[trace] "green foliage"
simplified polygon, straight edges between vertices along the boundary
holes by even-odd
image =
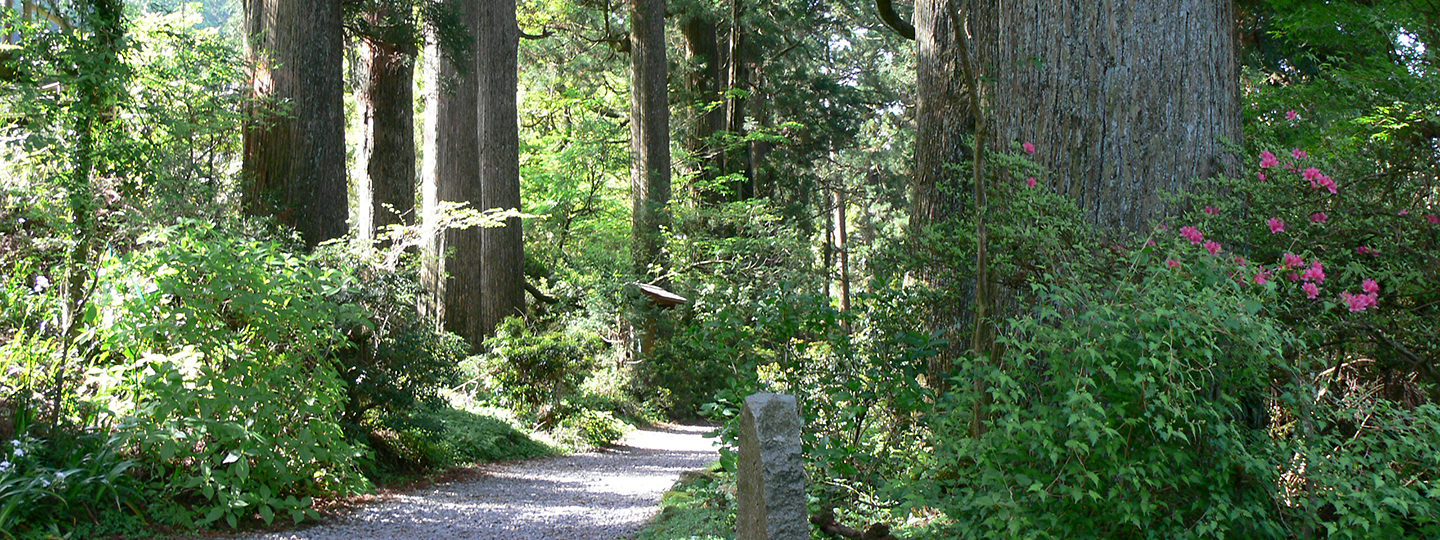
[[[1170,270],[1150,254],[1140,254],[1146,263],[1137,275],[1098,289],[1036,286],[1039,300],[1035,309],[1016,319],[1003,340],[1002,358],[968,361],[956,379],[957,389],[973,385],[984,394],[957,390],[934,431],[937,443],[929,470],[939,481],[915,484],[956,520],[953,530],[980,537],[993,536],[1275,536],[1285,529],[1271,496],[1277,481],[1274,457],[1281,453],[1266,431],[1265,400],[1271,376],[1283,373],[1284,329],[1260,309],[1262,300],[1229,283],[1227,266],[1200,260],[1185,273]],[[984,433],[977,438],[969,438],[977,411],[984,411]]]
[[[63,523],[66,529],[75,528],[84,519],[91,519],[103,512],[122,510],[141,502],[137,481],[125,473],[135,462],[120,458],[121,440],[90,434],[49,443],[24,437],[4,442],[0,452],[0,534],[5,536],[30,530],[41,524]]]
[[[479,368],[489,382],[489,387],[505,405],[525,414],[549,417],[566,397],[574,394],[590,368],[594,366],[594,357],[604,344],[594,337],[570,335],[558,332],[532,333],[520,318],[508,318],[499,325],[494,336],[485,342],[491,351],[480,359]]]
[[[106,321],[100,349],[114,362],[97,366],[95,373],[102,397],[121,418],[119,428],[136,447],[139,474],[158,496],[149,512],[167,523],[205,526],[222,522],[232,527],[255,516],[268,524],[279,515],[297,521],[316,516],[310,506],[312,496],[354,492],[366,486],[353,467],[359,453],[345,438],[337,418],[344,403],[344,387],[330,352],[342,341],[337,325],[364,323],[356,311],[327,299],[345,286],[335,271],[322,269],[270,242],[233,237],[201,223],[188,223],[156,232],[153,247],[110,262],[100,276],[103,287],[96,316]]]

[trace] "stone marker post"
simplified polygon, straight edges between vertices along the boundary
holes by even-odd
[[[789,395],[758,393],[746,397],[741,416],[738,474],[738,540],[806,540],[810,538],[805,489],[804,466],[801,445],[801,422],[795,397]]]

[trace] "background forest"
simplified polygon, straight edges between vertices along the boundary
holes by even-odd
[[[733,535],[736,418],[743,396],[760,390],[796,394],[802,408],[811,513],[830,524],[887,524],[897,537],[1440,537],[1440,4],[1433,0],[1117,0],[1112,2],[891,0],[205,0],[5,0],[0,15],[0,500],[0,538],[140,536],[312,521],[329,502],[458,465],[571,451],[614,441],[632,424],[708,418],[725,446],[717,469],[678,486],[644,539]],[[667,289],[687,302],[663,308],[642,290]]]

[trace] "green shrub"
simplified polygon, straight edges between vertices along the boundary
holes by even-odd
[[[366,487],[354,466],[359,452],[346,440],[338,419],[346,395],[331,352],[345,343],[337,327],[364,324],[359,312],[328,300],[344,286],[335,271],[323,269],[271,242],[232,237],[206,224],[190,222],[155,233],[147,249],[108,261],[101,273],[98,309],[101,349],[112,363],[100,366],[93,375],[112,411],[121,416],[120,428],[135,447],[138,473],[153,494],[151,513],[166,523],[206,526],[222,521],[232,527],[255,516],[269,524],[278,514],[298,521],[316,515],[310,507],[312,496],[350,493]]]
[[[625,435],[626,426],[609,412],[581,409],[577,413],[567,416],[558,423],[557,431],[561,433],[563,438],[569,438],[573,437],[579,446],[600,447],[616,442]]]
[[[496,329],[496,335],[485,341],[491,352],[483,356],[479,367],[490,382],[491,390],[501,399],[502,404],[526,415],[535,414],[547,416],[556,411],[565,397],[575,394],[588,369],[594,365],[594,358],[605,346],[598,338],[565,334],[560,332],[532,333],[526,328],[523,320],[509,317]]]

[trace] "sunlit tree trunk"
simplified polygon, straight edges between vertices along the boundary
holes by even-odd
[[[474,347],[483,341],[480,280],[481,232],[478,228],[436,231],[436,209],[441,201],[468,203],[472,209],[482,209],[479,152],[478,106],[479,93],[475,57],[471,54],[454,59],[441,48],[435,31],[431,28],[426,38],[425,65],[426,110],[425,115],[425,142],[421,175],[423,208],[428,240],[424,278],[427,288],[427,299],[421,304],[425,312],[443,322],[443,328],[464,338]],[[460,24],[471,34],[479,27],[480,10],[476,2],[452,0],[457,8]]]
[[[483,3],[481,25],[477,32],[478,82],[480,95],[478,119],[480,152],[481,208],[519,209],[521,202],[518,159],[517,66],[518,31],[515,0],[491,0]],[[523,237],[520,217],[508,219],[504,227],[483,230],[480,256],[482,297],[481,334],[488,337],[505,317],[523,315],[525,307]]]
[[[633,214],[633,263],[638,276],[657,275],[664,277],[668,263],[663,254],[662,228],[669,224],[668,206],[671,194],[671,177],[666,49],[664,17],[665,0],[630,0],[631,37],[631,140],[633,159],[631,174]]]
[[[275,216],[280,222],[295,227],[309,246],[344,235],[347,231],[348,198],[346,181],[342,66],[343,46],[340,0],[283,1],[279,0],[244,0],[248,55],[256,62],[251,88],[256,98],[266,100],[247,122],[243,140],[244,207],[249,214]]]
[[[414,221],[416,162],[414,127],[414,41],[410,31],[412,24],[409,13],[395,13],[394,7],[382,5],[373,13],[366,15],[372,24],[388,30],[381,35],[362,39],[359,45],[360,65],[355,74],[362,127],[362,139],[357,158],[357,190],[367,207],[361,208],[357,225],[361,236],[370,238],[389,225],[408,224]]]

